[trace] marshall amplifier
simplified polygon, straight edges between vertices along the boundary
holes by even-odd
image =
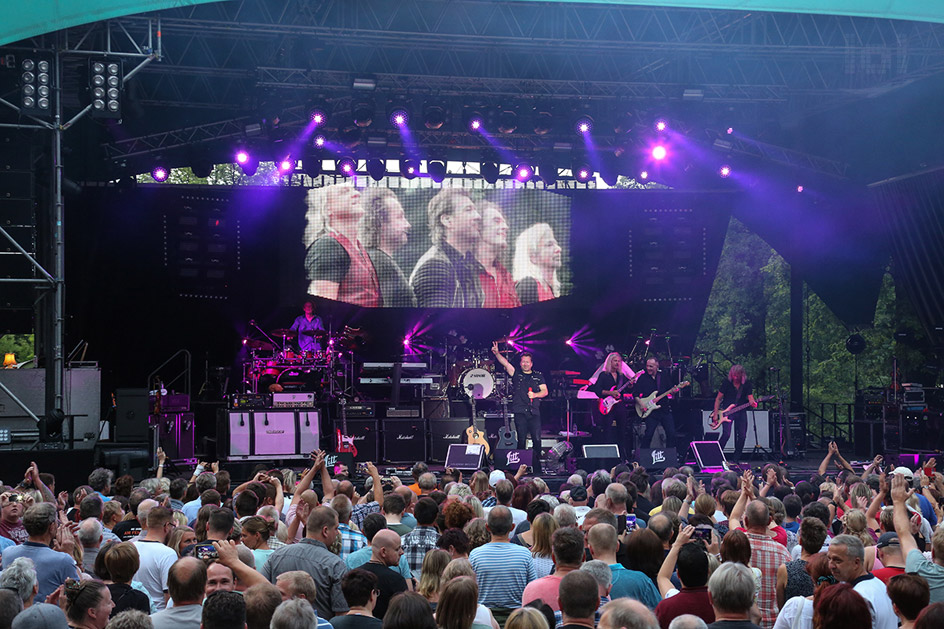
[[[425,420],[421,419],[388,419],[383,422],[384,457],[388,462],[406,462],[413,463],[427,460]]]
[[[348,403],[346,406],[346,414],[349,419],[373,419],[376,415],[376,406],[374,402],[360,402],[358,403]],[[340,410],[339,407],[336,411],[338,417],[340,417]]]
[[[465,431],[469,424],[469,419],[455,418],[445,419],[429,419],[431,441],[430,458],[433,462],[444,462],[450,445],[465,443],[466,439]]]
[[[353,460],[363,462],[379,462],[379,446],[378,421],[371,419],[352,419],[348,418],[347,423],[348,436],[353,436],[354,445],[357,450],[357,455]],[[335,418],[335,426],[336,430],[342,430],[342,424],[340,418]]]

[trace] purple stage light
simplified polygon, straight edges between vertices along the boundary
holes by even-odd
[[[326,114],[322,111],[318,109],[313,109],[310,113],[310,120],[315,126],[319,126],[325,123],[327,118]]]
[[[338,170],[342,175],[347,176],[351,176],[355,174],[356,170],[356,162],[351,158],[342,158],[338,163]]]
[[[392,111],[390,115],[390,121],[393,126],[398,127],[403,127],[407,125],[409,121],[409,113],[405,109],[397,108]]]
[[[726,178],[730,176],[731,172],[731,168],[727,165],[723,165],[719,170],[719,176],[723,178]]]
[[[573,339],[567,339],[565,342],[566,345],[571,346],[573,345]]]
[[[578,118],[575,124],[575,130],[580,134],[586,134],[591,132],[593,128],[593,123],[592,119],[586,116]]]
[[[796,189],[796,190],[798,193],[802,193],[804,190],[804,186],[800,185],[798,185]]]
[[[515,179],[521,182],[526,182],[530,180],[534,175],[534,171],[533,167],[529,164],[525,163],[521,163],[515,167]]]
[[[409,338],[408,336],[404,338],[403,343],[404,347],[409,347],[411,343],[410,336]]]
[[[649,176],[648,171],[644,171],[641,171],[639,177],[643,180],[647,180]]]
[[[476,132],[481,130],[483,126],[483,120],[479,117],[472,117],[469,122],[469,127],[471,131]]]
[[[319,134],[314,137],[313,141],[313,145],[318,148],[324,147],[326,143],[326,139],[325,136]]]
[[[655,127],[657,131],[661,132],[665,131],[668,127],[667,123],[664,119],[660,119],[655,123]]]
[[[294,170],[295,166],[295,161],[289,158],[285,158],[279,162],[279,171],[283,174],[289,173],[290,171]]]
[[[244,165],[248,163],[250,156],[247,150],[240,150],[236,153],[235,158],[236,162],[241,165]]]
[[[151,170],[151,175],[154,180],[158,182],[163,182],[167,180],[169,176],[169,169],[163,166],[156,166]]]
[[[658,161],[664,160],[667,156],[667,152],[666,148],[662,145],[656,145],[652,150],[651,154],[654,159]]]
[[[733,127],[728,127],[726,131],[727,134],[730,135],[734,133],[734,131]]]
[[[573,174],[576,180],[580,182],[588,182],[592,175],[592,172],[590,168],[585,166],[580,166],[574,170]]]

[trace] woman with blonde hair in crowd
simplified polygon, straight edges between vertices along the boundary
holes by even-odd
[[[441,581],[444,587],[451,581],[459,577],[469,577],[474,580],[476,579],[475,573],[468,559],[453,559],[446,567],[443,572]],[[482,604],[478,604],[477,606],[474,624],[499,629],[499,625],[492,615],[490,610]]]
[[[478,604],[478,587],[475,577],[459,576],[446,583],[442,591],[435,615],[437,624],[440,629],[488,629],[488,625],[476,624],[476,620]]]
[[[522,607],[515,610],[511,613],[506,621],[504,629],[549,629],[547,620],[542,612],[533,607]]]
[[[430,604],[431,608],[435,611],[442,588],[442,573],[450,562],[450,555],[447,551],[437,548],[427,552],[422,562],[421,575],[417,590]]]
[[[482,502],[484,506],[494,506],[495,503],[493,490],[489,484],[488,476],[483,470],[478,470],[472,475],[470,484],[473,494]],[[491,503],[487,504],[489,500]]]
[[[868,527],[865,512],[859,509],[852,509],[844,513],[841,519],[843,526],[842,533],[854,536],[860,540],[865,547],[874,546],[876,542],[871,533]]]
[[[491,536],[487,527],[486,520],[481,518],[476,518],[467,523],[463,529],[470,541],[470,551],[491,541]]]
[[[559,527],[557,520],[548,513],[540,513],[534,520],[530,529],[532,540],[531,550],[538,579],[550,574],[554,567],[554,563],[551,552],[551,538],[553,534]]]
[[[170,534],[166,545],[175,551],[180,558],[183,549],[197,543],[197,538],[193,529],[188,526],[178,526]]]

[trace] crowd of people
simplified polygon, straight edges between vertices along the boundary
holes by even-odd
[[[883,467],[881,457],[856,471],[831,443],[821,467],[810,478],[790,478],[786,469],[773,463],[754,473],[720,472],[699,481],[691,468],[667,468],[658,479],[636,464],[574,474],[556,491],[522,467],[517,474],[482,470],[466,475],[448,468],[438,477],[422,462],[413,466],[411,485],[366,464],[366,477],[327,467],[324,452],[314,452],[308,470],[262,470],[235,488],[228,470],[204,462],[183,478],[165,476],[162,453],[156,476],[140,482],[100,467],[89,474],[86,484],[64,492],[61,481],[31,465],[19,482],[0,487],[0,629],[260,628],[287,629],[550,629],[554,628],[651,629],[845,629],[852,627],[923,629],[944,627],[944,481],[933,458],[919,469]]]

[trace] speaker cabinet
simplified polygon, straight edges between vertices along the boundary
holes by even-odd
[[[115,390],[116,406],[115,441],[124,443],[133,442],[149,442],[149,403],[148,390],[143,388],[125,388]]]
[[[318,411],[287,409],[285,410],[267,410],[240,412],[236,411],[228,412],[221,434],[226,436],[221,440],[223,444],[228,446],[228,459],[233,460],[254,460],[308,458],[308,454],[319,447],[320,425]]]
[[[379,447],[380,439],[378,431],[378,422],[374,419],[347,419],[348,435],[354,437],[354,444],[357,450],[357,456],[353,457],[355,461],[364,462],[370,461],[375,463],[379,461]],[[338,430],[341,426],[340,422],[336,420],[335,424]],[[333,436],[331,450],[335,448]]]
[[[464,418],[429,419],[431,443],[430,459],[435,462],[444,462],[450,445],[465,443],[466,439],[465,431],[469,424],[469,420]]]
[[[384,456],[386,461],[393,463],[413,463],[427,460],[425,419],[386,419],[383,424]]]

